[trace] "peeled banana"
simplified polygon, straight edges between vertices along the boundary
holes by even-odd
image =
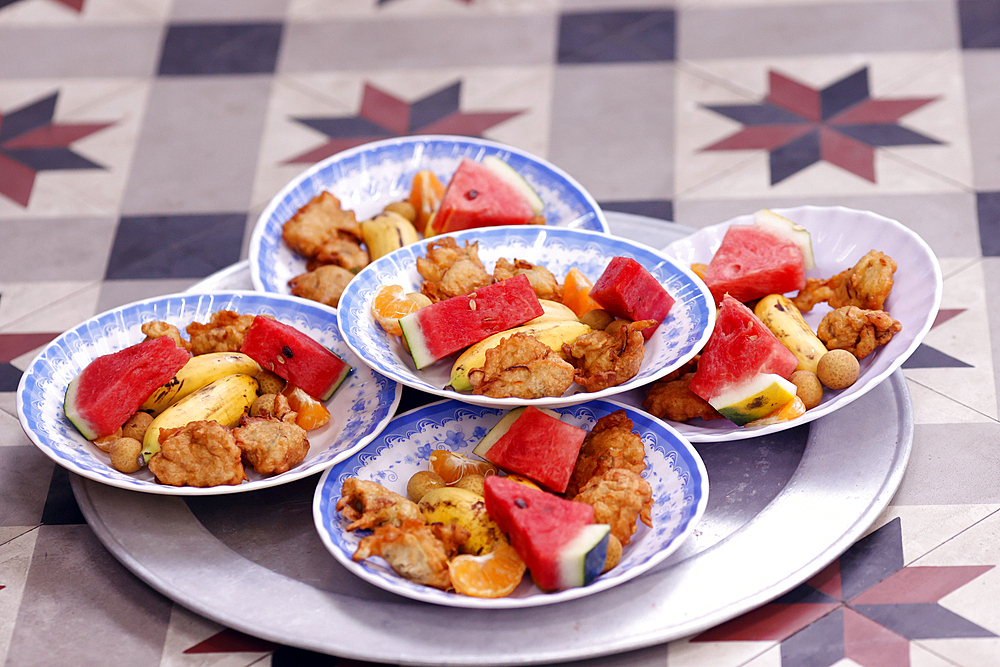
[[[261,371],[259,364],[247,355],[235,352],[219,352],[198,355],[191,357],[172,379],[157,389],[142,405],[140,410],[150,412],[154,417],[186,396],[220,378],[230,375],[242,373],[257,376]]]
[[[484,497],[461,487],[445,486],[433,489],[424,494],[418,503],[418,507],[428,523],[457,524],[469,531],[470,536],[460,549],[461,552],[479,555],[491,552],[497,547],[508,542],[503,532],[486,511]]]
[[[474,368],[481,368],[485,365],[486,351],[500,345],[501,340],[517,333],[524,333],[532,336],[555,351],[561,353],[563,343],[572,343],[578,336],[592,331],[591,327],[575,319],[550,321],[537,324],[527,324],[495,334],[467,348],[454,363],[449,384],[455,391],[472,391],[472,386],[467,374]]]
[[[392,251],[419,240],[415,226],[409,220],[398,213],[391,211],[383,211],[372,218],[361,222],[361,231],[363,240],[368,249],[370,257],[374,260]]]
[[[541,324],[546,322],[565,321],[578,321],[578,317],[573,310],[561,303],[544,299],[538,299],[544,310],[542,315],[525,323],[525,325],[532,325]]]
[[[795,370],[809,370],[815,374],[819,360],[828,350],[806,323],[797,307],[785,296],[778,294],[771,294],[760,299],[754,309],[755,314],[800,361]]]
[[[241,416],[248,411],[257,394],[258,382],[253,376],[246,374],[231,374],[216,380],[192,393],[169,407],[156,417],[145,432],[142,451],[143,460],[147,463],[154,454],[160,451],[159,435],[161,430],[182,427],[193,421],[206,420],[215,421],[226,427],[233,427],[239,424]]]

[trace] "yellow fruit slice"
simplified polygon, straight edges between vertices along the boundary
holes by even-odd
[[[498,468],[493,464],[487,461],[471,458],[464,455],[446,450],[433,450],[428,458],[432,470],[443,478],[446,484],[453,484],[466,475],[477,474],[485,476],[498,473]]]
[[[511,594],[521,581],[526,571],[526,566],[512,545],[504,544],[493,551],[480,556],[464,554],[455,557],[448,563],[452,583],[457,593],[483,598],[493,598],[504,597]]]
[[[806,408],[802,399],[797,396],[794,399],[774,412],[767,416],[749,423],[745,426],[749,427],[770,425],[793,419],[805,414]]]
[[[709,403],[724,416],[740,426],[768,416],[796,398],[796,385],[776,374],[762,373],[739,385],[731,388],[712,398]]]
[[[386,332],[396,336],[403,336],[398,320],[403,317],[430,304],[430,299],[421,293],[414,293],[404,294],[402,286],[397,285],[382,286],[372,300],[371,311],[374,318]]]

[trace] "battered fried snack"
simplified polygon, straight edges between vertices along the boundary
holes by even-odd
[[[324,265],[335,265],[356,272],[370,263],[370,256],[367,250],[361,246],[360,242],[348,235],[342,234],[330,239],[321,246],[316,255],[307,262],[307,270],[312,271]]]
[[[142,324],[141,329],[142,333],[146,335],[146,340],[150,340],[156,338],[164,336],[171,337],[177,346],[190,352],[191,348],[190,342],[182,337],[176,326],[162,321],[148,321]]]
[[[192,322],[185,328],[190,338],[191,352],[195,355],[217,352],[238,352],[242,346],[247,331],[254,319],[254,315],[242,315],[230,310],[220,310],[212,314],[209,323],[205,324]]]
[[[233,430],[233,436],[245,459],[256,472],[263,474],[275,474],[285,472],[301,462],[310,450],[306,431],[295,423],[297,413],[289,411],[280,418],[268,414],[257,417],[243,416],[239,427]]]
[[[538,298],[559,302],[563,301],[563,286],[558,283],[554,275],[545,267],[538,265],[534,265],[524,260],[516,259],[512,263],[505,258],[499,258],[495,264],[493,276],[497,282],[522,274],[527,277]]]
[[[353,278],[355,274],[341,266],[330,264],[320,266],[313,270],[299,275],[288,281],[292,294],[307,299],[319,302],[335,308],[339,305],[339,301],[347,285]]]
[[[572,343],[563,345],[563,355],[576,368],[574,380],[590,392],[620,385],[634,377],[639,371],[644,355],[644,346],[645,340],[641,332],[644,328],[657,326],[658,322],[654,320],[642,320],[617,327],[611,332],[597,330],[583,334]]]
[[[460,248],[452,237],[445,237],[428,244],[426,257],[418,257],[416,261],[417,271],[424,279],[420,290],[434,302],[471,292],[494,282],[494,278],[487,273],[478,255],[478,243],[465,242],[465,248]]]
[[[359,243],[362,239],[361,229],[353,211],[342,209],[340,201],[329,192],[325,191],[314,197],[305,205],[300,208],[294,216],[284,223],[282,230],[282,239],[296,252],[307,259],[316,258],[321,254],[328,243],[344,238],[352,238]]]
[[[648,389],[642,405],[643,409],[657,418],[665,418],[672,421],[685,422],[695,418],[701,418],[707,421],[724,417],[704,399],[694,393],[689,389],[689,385],[694,375],[693,371],[672,379],[668,376],[653,383]]]
[[[210,487],[220,485],[238,485],[247,479],[242,463],[241,451],[229,429],[214,421],[201,420],[188,423],[185,427],[163,430],[160,434],[161,451],[153,455],[147,465],[159,482],[174,486]]]
[[[350,522],[346,530],[369,529],[388,524],[399,527],[408,519],[415,519],[424,522],[423,516],[417,504],[404,497],[389,490],[377,483],[350,477],[343,484],[341,498],[337,501],[336,510],[342,513]]]
[[[487,351],[484,368],[472,368],[468,375],[474,394],[500,398],[513,397],[529,399],[551,396],[561,396],[574,382],[574,368],[548,346],[527,334],[519,332],[503,339],[498,346]]]
[[[652,527],[651,513],[653,504],[651,487],[638,473],[622,468],[612,468],[601,475],[593,477],[583,486],[573,500],[592,505],[595,511],[594,523],[610,524],[611,534],[619,540],[622,545],[629,545],[632,535],[637,531],[636,518],[640,519],[648,526]]]
[[[644,444],[638,434],[633,432],[633,424],[624,410],[618,410],[599,419],[585,438],[565,493],[566,498],[574,498],[591,478],[602,475],[613,468],[624,468],[640,474],[646,468]]]
[[[818,325],[817,336],[829,350],[842,349],[849,351],[859,359],[863,359],[878,346],[888,343],[902,328],[901,323],[895,320],[882,310],[866,310],[853,306],[844,306],[828,313]]]
[[[852,267],[826,280],[807,278],[806,286],[791,300],[801,312],[807,312],[817,303],[828,302],[831,308],[835,309],[846,306],[854,306],[868,310],[881,310],[893,286],[893,275],[897,268],[896,262],[890,257],[876,250],[871,250]]]
[[[362,539],[352,557],[355,562],[373,556],[379,556],[385,559],[396,573],[410,581],[444,590],[452,588],[448,565],[449,560],[458,553],[458,548],[469,536],[469,531],[456,524],[439,524],[427,525],[423,520],[406,519],[401,526],[385,525],[376,528],[373,534]]]

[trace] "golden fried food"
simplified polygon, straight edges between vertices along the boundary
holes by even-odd
[[[658,322],[654,320],[642,320],[614,328],[611,332],[597,330],[583,334],[572,343],[563,345],[563,355],[576,368],[574,380],[588,391],[593,392],[620,385],[637,375],[644,357],[645,340],[641,332],[644,328],[657,326]]]
[[[319,256],[324,247],[331,241],[347,237],[360,242],[362,238],[360,226],[353,211],[342,209],[340,201],[329,192],[325,191],[313,197],[307,204],[300,208],[294,216],[284,223],[282,230],[282,238],[294,251],[306,258],[314,258]]]
[[[893,286],[893,275],[897,268],[897,264],[891,257],[875,250],[871,250],[852,267],[826,280],[807,278],[806,286],[791,300],[801,312],[807,312],[817,303],[828,302],[830,307],[835,309],[846,306],[854,306],[868,310],[881,310]]]
[[[636,519],[640,519],[648,526],[652,527],[651,513],[653,504],[651,486],[638,473],[622,468],[613,468],[600,475],[591,478],[580,490],[573,500],[591,505],[595,509],[594,523],[610,524],[611,534],[619,540],[622,545],[628,545],[637,528]]]
[[[465,248],[459,247],[453,238],[446,237],[428,244],[426,257],[418,257],[416,261],[417,271],[424,279],[420,290],[434,302],[471,292],[494,282],[494,278],[486,271],[478,255],[478,243],[465,242]]]
[[[324,265],[335,265],[350,271],[356,272],[370,263],[370,256],[367,250],[353,237],[343,234],[330,239],[321,246],[316,255],[307,262],[307,271],[312,271]]]
[[[350,522],[346,530],[369,529],[388,524],[400,527],[406,519],[425,520],[417,504],[406,498],[387,489],[378,483],[349,477],[343,484],[341,498],[337,501],[336,510],[342,513]]]
[[[823,318],[817,329],[817,335],[829,350],[844,349],[855,355],[858,359],[862,359],[869,354],[878,346],[888,343],[896,332],[901,331],[903,325],[881,310],[867,310],[854,306],[844,306],[830,312]]]
[[[538,298],[559,302],[563,301],[563,286],[558,283],[554,275],[545,267],[532,264],[524,260],[516,259],[512,263],[505,258],[500,258],[495,264],[493,276],[497,282],[522,274],[527,277]]]
[[[241,451],[229,429],[214,421],[198,420],[176,429],[164,429],[160,434],[161,451],[153,455],[147,465],[159,482],[174,486],[210,487],[220,485],[238,485],[247,479],[242,463]]]
[[[503,339],[497,347],[487,350],[484,367],[471,369],[468,375],[474,394],[499,398],[514,397],[528,399],[562,395],[574,382],[574,368],[548,346],[527,334],[520,332]]]
[[[242,346],[247,331],[254,319],[254,315],[242,315],[230,310],[220,310],[212,314],[210,322],[205,324],[193,322],[186,327],[190,340],[192,354],[197,355],[216,352],[238,352]]]
[[[341,266],[331,264],[327,264],[297,276],[288,281],[292,294],[309,300],[316,301],[335,308],[339,305],[339,301],[347,285],[353,278],[355,274]]]
[[[695,372],[688,372],[675,379],[664,378],[653,383],[648,389],[642,405],[643,409],[657,418],[665,418],[672,421],[685,422],[695,418],[700,418],[707,420],[722,418],[721,414],[704,399],[692,392],[688,387]]]
[[[141,330],[148,340],[164,336],[171,338],[177,346],[190,352],[191,350],[191,343],[182,337],[176,326],[162,321],[147,321],[141,325]]]
[[[585,438],[565,493],[568,498],[575,497],[583,486],[593,477],[602,475],[609,470],[615,468],[624,468],[640,474],[646,468],[644,444],[638,434],[633,431],[633,424],[624,410],[618,410],[599,419]]]
[[[297,415],[294,411],[286,411],[280,418],[266,414],[258,417],[243,416],[239,427],[233,430],[233,435],[246,460],[259,474],[277,474],[287,471],[302,461],[309,451],[309,443],[306,431],[295,423]]]
[[[373,534],[362,539],[352,558],[357,561],[373,556],[379,556],[386,560],[397,574],[416,583],[446,590],[452,587],[448,564],[449,560],[457,554],[459,545],[467,539],[469,534],[467,530],[455,524],[439,524],[427,525],[423,520],[407,519],[401,526],[385,525],[376,528]]]

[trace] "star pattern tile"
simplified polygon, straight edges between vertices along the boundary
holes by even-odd
[[[53,0],[53,1],[66,7],[78,13],[82,12],[83,6],[87,0]],[[0,0],[0,9],[10,5],[12,5],[22,1],[23,0]]]
[[[921,98],[873,99],[870,94],[867,66],[821,89],[814,88],[773,70],[769,71],[769,94],[758,104],[720,105],[704,105],[707,109],[741,123],[744,127],[732,135],[704,147],[703,151],[744,150],[761,149],[769,152],[771,186],[822,160],[871,182],[876,182],[875,151],[877,147],[892,146],[940,144],[938,140],[897,124],[901,118],[937,99],[933,97]]]
[[[250,636],[236,630],[226,628],[212,636],[184,650],[184,654],[242,653],[265,653],[274,651],[278,645],[269,641]]]

